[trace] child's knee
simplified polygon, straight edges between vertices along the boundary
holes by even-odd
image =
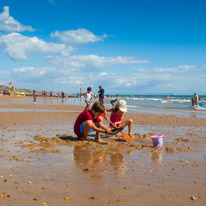
[[[133,124],[133,120],[132,119],[128,119],[127,122],[128,126],[129,125]]]
[[[86,120],[88,121],[85,121],[83,125],[85,129],[87,127],[88,129],[88,127],[91,128],[92,128],[93,122],[90,120]]]
[[[133,120],[131,119],[129,119],[131,125],[132,123],[133,125]]]

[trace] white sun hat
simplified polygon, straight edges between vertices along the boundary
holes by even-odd
[[[127,112],[127,105],[125,100],[119,100],[117,103],[117,105],[122,112]]]

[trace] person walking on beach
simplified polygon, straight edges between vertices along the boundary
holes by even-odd
[[[110,127],[114,128],[114,126],[118,128],[119,127],[124,127],[128,126],[128,135],[132,138],[134,138],[132,134],[133,122],[133,120],[132,119],[128,119],[124,121],[123,120],[124,117],[126,112],[127,112],[127,105],[125,100],[119,100],[115,106],[115,108],[105,110],[108,112],[111,112],[110,120],[113,124],[110,123]]]
[[[170,96],[169,98],[169,95],[165,97],[165,100],[169,100]]]
[[[198,97],[197,93],[194,93],[195,97],[195,105],[198,106],[199,97]]]
[[[195,102],[194,97],[191,98],[192,106],[194,107],[195,106]]]
[[[87,93],[80,94],[80,95],[84,95],[85,97],[86,106],[84,110],[90,109],[90,105],[92,98],[92,97],[96,98],[98,97],[94,95],[91,91],[92,90],[91,87],[88,87],[87,89]]]
[[[88,132],[89,133],[95,131],[96,131],[96,135],[94,141],[101,143],[103,142],[101,138],[100,137],[100,132],[105,133],[109,135],[112,134],[111,129],[102,123],[103,122],[103,118],[100,115],[104,113],[105,109],[103,104],[99,102],[95,102],[92,107],[91,110],[85,110],[81,113],[80,113],[75,122],[74,127],[74,132],[80,140],[87,141]]]
[[[99,96],[99,100],[103,105],[104,103],[104,90],[101,85],[100,87],[99,85],[99,91],[98,92]]]
[[[63,91],[61,93],[62,102],[64,102],[65,95]]]
[[[116,98],[115,100],[111,100],[110,102],[112,106],[112,109],[116,108],[115,107],[115,103],[117,100]]]
[[[36,92],[37,91],[33,90],[33,104],[36,104]]]

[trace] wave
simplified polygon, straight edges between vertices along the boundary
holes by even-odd
[[[168,100],[162,98],[146,97],[135,97],[133,98],[129,97],[124,98],[127,100],[134,101],[157,101],[155,102],[160,101],[158,102],[169,104],[176,103],[191,104],[191,100],[189,99],[183,99],[179,98],[175,99],[174,97]],[[200,100],[202,101],[198,101],[201,103],[206,103],[206,100]]]
[[[196,106],[198,107],[194,107],[194,109],[199,110],[206,111],[206,108],[204,107]]]

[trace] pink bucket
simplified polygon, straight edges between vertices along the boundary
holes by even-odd
[[[151,139],[153,143],[153,146],[156,148],[161,148],[163,145],[163,139],[164,135],[153,135],[155,136],[151,136]]]

